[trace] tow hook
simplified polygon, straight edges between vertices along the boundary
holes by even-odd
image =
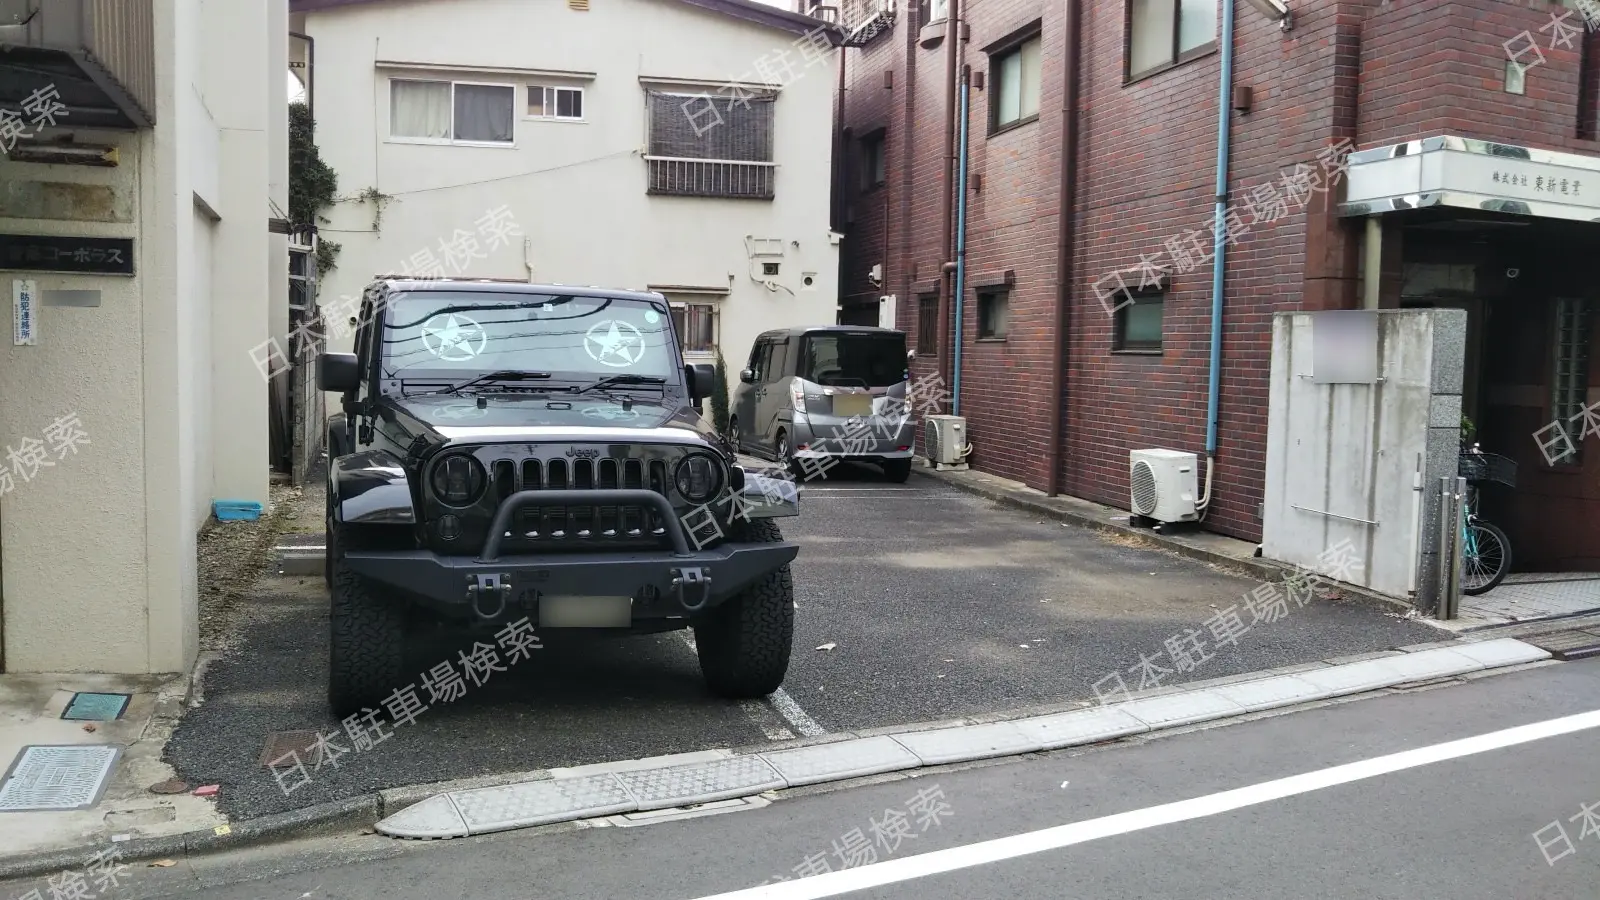
[[[709,570],[702,568],[683,568],[673,570],[672,590],[675,600],[686,612],[695,613],[705,608],[709,604],[711,581]],[[697,587],[699,596],[698,602],[691,603],[688,598],[692,590]]]
[[[468,600],[475,614],[486,620],[496,619],[504,613],[508,604],[511,588],[508,578],[494,574],[474,576],[467,589]]]

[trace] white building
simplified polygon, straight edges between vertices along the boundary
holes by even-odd
[[[830,231],[830,193],[838,33],[815,19],[746,0],[291,0],[292,28],[311,37],[314,56],[311,96],[321,156],[338,174],[344,200],[327,210],[321,237],[342,244],[335,270],[325,275],[319,296],[329,320],[329,350],[349,351],[348,322],[363,286],[378,275],[485,278],[659,290],[679,309],[680,332],[690,361],[709,362],[720,344],[733,378],[761,330],[836,321],[838,236]]]
[[[216,500],[268,501],[268,388],[252,352],[287,329],[287,237],[269,232],[269,221],[287,208],[287,0],[34,0],[0,0],[0,109],[0,245],[0,274],[14,311],[14,340],[0,343],[0,466],[0,643],[6,672],[168,673],[188,670],[197,653],[196,537]]]

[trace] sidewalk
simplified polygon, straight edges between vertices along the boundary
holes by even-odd
[[[219,829],[226,834],[228,821],[201,784],[182,785],[163,754],[183,714],[203,700],[195,686],[207,660],[205,650],[219,645],[219,626],[269,559],[274,536],[300,498],[294,489],[274,488],[272,512],[258,522],[212,523],[200,537],[198,553],[202,655],[194,673],[131,676],[81,673],[0,675],[0,766],[6,771],[0,796],[0,874],[22,859],[37,861],[53,852],[72,851],[51,861],[66,871],[89,869],[94,853],[120,854],[123,847]]]

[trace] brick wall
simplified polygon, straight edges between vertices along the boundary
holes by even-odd
[[[1073,221],[1071,326],[1067,344],[1061,486],[1065,493],[1127,508],[1129,451],[1150,446],[1204,453],[1213,266],[1171,259],[1164,242],[1193,231],[1207,255],[1211,248],[1220,54],[1214,53],[1129,85],[1123,79],[1125,0],[1083,0],[1079,172]],[[1229,195],[1236,206],[1304,163],[1319,171],[1318,153],[1344,139],[1361,148],[1443,132],[1600,153],[1600,145],[1576,137],[1581,46],[1550,48],[1550,7],[1534,0],[1358,0],[1297,5],[1293,30],[1285,34],[1241,2],[1236,13],[1235,83],[1253,88],[1253,109],[1233,116]],[[982,177],[982,190],[969,196],[968,272],[1015,271],[1009,336],[1002,342],[976,342],[976,298],[967,291],[961,413],[968,418],[975,468],[1046,488],[1054,335],[1065,4],[1025,0],[972,0],[962,6],[971,31],[962,58],[975,69],[988,69],[983,47],[1037,21],[1044,46],[1039,120],[990,137],[986,93],[972,94],[970,171]],[[1207,527],[1247,539],[1260,538],[1257,508],[1263,491],[1271,317],[1278,310],[1349,308],[1357,304],[1359,231],[1336,217],[1327,194],[1273,222],[1255,225],[1227,250],[1217,465]],[[899,15],[895,32],[848,54],[845,123],[858,132],[889,126],[889,186],[859,198],[853,173],[845,190],[857,209],[844,249],[846,292],[873,291],[864,274],[873,263],[887,262],[890,290],[902,297],[900,327],[915,331],[917,286],[937,283],[941,243],[940,192],[943,188],[944,50],[907,46],[918,27],[913,6]],[[1137,267],[1144,255],[1174,262],[1164,316],[1164,352],[1156,356],[1112,353],[1112,319],[1092,286],[1106,272]],[[1506,42],[1526,30],[1540,38],[1544,62],[1529,69],[1526,98],[1501,91]],[[883,70],[895,70],[894,90],[882,89]],[[913,371],[930,374],[933,361],[919,358]],[[914,122],[908,135],[904,120],[909,99]],[[914,165],[902,167],[908,138]]]

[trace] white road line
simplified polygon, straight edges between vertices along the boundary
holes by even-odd
[[[746,898],[780,898],[798,900],[829,897],[1052,850],[1168,824],[1192,820],[1408,769],[1600,727],[1598,710],[1369,759],[1196,798],[949,849],[708,897],[700,900],[742,900]]]
[[[804,737],[814,737],[824,735],[828,732],[808,715],[784,689],[780,688],[769,697],[768,701],[789,724]]]

